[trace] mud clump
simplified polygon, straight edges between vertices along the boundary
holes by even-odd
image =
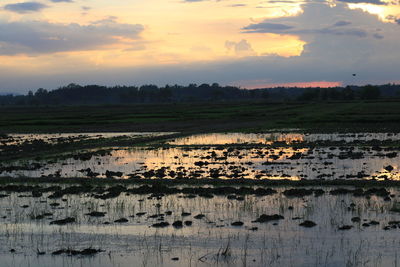
[[[239,227],[244,225],[244,223],[240,221],[236,221],[231,223],[232,226],[236,226]]]
[[[159,222],[161,223],[156,223],[152,225],[152,227],[157,228],[164,228],[169,226],[170,224],[167,222]]]
[[[275,221],[280,220],[285,218],[281,215],[276,214],[272,215],[270,215],[262,214],[259,218],[252,222],[265,223],[271,221]]]
[[[182,228],[183,226],[183,222],[181,221],[176,221],[171,225],[175,228]]]
[[[104,217],[106,213],[104,212],[93,211],[89,213],[86,213],[85,215],[93,217]]]
[[[107,178],[113,178],[117,177],[119,178],[123,176],[123,173],[118,171],[116,172],[107,170],[105,174]]]
[[[257,196],[264,196],[276,194],[277,192],[276,190],[269,188],[263,189],[265,188],[258,188],[254,190],[254,194]]]
[[[284,191],[283,194],[287,197],[302,197],[312,195],[314,192],[314,190],[310,189],[299,188],[295,188],[293,189],[289,189]]]
[[[338,226],[338,230],[349,230],[353,228],[353,226],[351,225],[344,225],[339,227]]]
[[[103,250],[98,249],[88,248],[81,250],[76,250],[68,248],[69,249],[62,249],[52,252],[52,255],[57,255],[66,254],[71,256],[82,255],[91,256],[89,255],[94,255],[100,252],[103,252]]]
[[[67,224],[76,222],[76,219],[72,217],[66,217],[68,218],[52,221],[51,220],[50,225],[65,225]]]
[[[317,225],[316,223],[312,221],[307,220],[303,222],[298,225],[304,227],[309,228],[313,227]]]
[[[128,222],[128,219],[124,218],[121,218],[114,221],[116,223],[124,223]]]
[[[389,172],[393,171],[394,167],[390,165],[387,166],[383,168],[385,169],[385,170]]]
[[[205,217],[205,215],[203,214],[199,214],[195,216],[194,215],[194,219],[201,219]]]

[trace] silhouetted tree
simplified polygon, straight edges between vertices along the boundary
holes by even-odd
[[[26,95],[0,95],[0,105],[54,105],[58,104],[67,105],[100,104],[116,104],[121,103],[125,104],[144,103],[178,102],[207,101],[222,101],[263,100],[284,102],[289,101],[335,101],[344,100],[349,101],[363,99],[376,99],[380,97],[399,97],[400,85],[390,84],[379,86],[374,86],[370,85],[361,87],[357,86],[353,86],[329,88],[288,88],[282,87],[247,90],[232,86],[222,86],[217,83],[196,85],[192,83],[187,86],[173,85],[166,85],[160,88],[156,85],[128,86],[120,86],[108,87],[96,85],[87,85],[83,86],[73,83],[54,90],[48,91],[42,88],[37,89],[36,92],[29,91]]]
[[[370,85],[366,85],[368,86],[364,86],[360,93],[361,93],[360,98],[361,96],[361,99],[371,100],[372,99],[378,99],[380,96],[380,91],[379,87]]]

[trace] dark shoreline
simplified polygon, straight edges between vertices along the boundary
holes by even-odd
[[[183,185],[208,186],[252,186],[275,187],[285,186],[296,187],[330,187],[339,186],[364,187],[400,187],[400,181],[388,180],[384,181],[370,180],[347,180],[343,179],[329,180],[302,180],[298,181],[288,180],[267,180],[239,179],[210,179],[206,178],[202,179],[121,179],[99,178],[39,178],[21,177],[17,178],[7,177],[0,177],[0,185],[15,184],[49,184],[53,183],[58,184],[66,184],[99,185],[108,185],[112,186],[117,185],[138,185],[161,186],[178,186]]]

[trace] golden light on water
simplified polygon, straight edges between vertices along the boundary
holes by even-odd
[[[308,148],[297,149],[290,147],[266,148],[252,148],[240,150],[228,150],[228,148],[220,149],[213,147],[201,148],[169,147],[149,150],[140,148],[136,149],[118,150],[113,152],[112,156],[115,160],[115,165],[123,167],[127,165],[132,166],[137,170],[155,172],[162,170],[163,178],[175,178],[171,173],[183,172],[185,178],[208,178],[212,176],[211,173],[217,170],[219,174],[219,179],[232,179],[233,175],[237,174],[237,178],[283,180],[281,179],[298,180],[302,178],[296,174],[289,174],[274,171],[270,172],[262,165],[265,163],[269,164],[280,163],[297,154],[307,154]],[[302,140],[294,135],[287,138],[278,138],[280,142],[292,142]],[[195,137],[192,141],[196,141]],[[213,140],[205,138],[209,141]]]
[[[173,145],[214,145],[237,144],[259,144],[270,145],[276,142],[283,142],[289,144],[299,142],[303,142],[305,138],[304,134],[291,133],[287,134],[280,133],[262,134],[246,134],[246,135],[238,133],[229,133],[227,134],[210,134],[194,135],[187,137],[179,138],[175,140],[169,141],[168,144]]]
[[[400,173],[397,171],[399,166],[393,165],[393,170],[391,171],[389,171],[384,168],[372,174],[370,178],[368,179],[374,179],[379,181],[390,180],[396,181],[400,181]]]

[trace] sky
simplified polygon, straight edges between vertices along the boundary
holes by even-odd
[[[25,1],[12,0],[2,0],[0,4],[0,92],[22,93],[39,88],[53,89],[71,83],[85,84],[118,85],[168,84],[211,83],[240,86],[244,88],[287,86],[332,86],[354,84],[379,84],[400,82],[400,0],[246,0],[40,0]]]

